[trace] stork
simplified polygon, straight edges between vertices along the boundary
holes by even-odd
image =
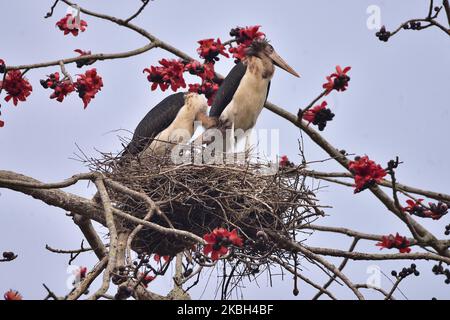
[[[219,125],[223,128],[231,129],[231,151],[234,152],[235,136],[235,130],[242,129],[245,133],[245,151],[249,146],[249,142],[251,130],[255,125],[258,117],[264,106],[268,96],[272,77],[275,71],[275,65],[297,77],[301,76],[281,58],[267,40],[258,38],[254,40],[250,46],[246,49],[246,55],[244,59],[235,66],[224,80],[216,94],[210,113],[210,117],[218,120]]]
[[[195,120],[203,123],[211,121],[207,115],[208,104],[204,97],[195,93],[177,93],[171,95],[163,100],[151,110],[147,114],[138,125],[131,141],[124,151],[124,155],[139,155],[144,157],[151,154],[156,155],[163,155],[170,151],[177,143],[186,142],[193,136],[195,128]]]

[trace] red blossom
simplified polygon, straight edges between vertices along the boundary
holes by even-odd
[[[47,79],[43,80],[40,80],[41,85],[46,89],[49,88],[55,89],[58,84],[59,84],[60,80],[60,75],[58,71],[47,76]]]
[[[95,63],[96,60],[92,59],[88,60],[82,60],[76,61],[76,64],[78,68],[82,68],[83,66],[87,66],[92,64]],[[90,52],[92,51],[86,51],[79,49],[77,49],[73,51],[80,54],[80,56],[85,56],[93,54]]]
[[[335,115],[335,114],[331,112],[331,109],[328,109],[327,106],[328,105],[326,101],[323,101],[321,104],[314,107],[306,111],[302,114],[302,116],[304,120],[314,124],[314,125],[318,125],[320,131],[324,130],[327,124],[327,122],[332,121]]]
[[[285,155],[284,154],[281,158],[280,162],[280,166],[282,167],[286,167],[289,162],[289,160],[287,156]]]
[[[159,84],[162,91],[166,90],[170,87],[175,92],[180,88],[186,88],[186,85],[183,74],[185,70],[185,66],[181,60],[171,60],[163,59],[158,62],[163,66],[156,66],[158,67],[152,66],[143,70],[149,74],[147,78],[148,81],[153,83],[151,89],[152,91],[156,90]]]
[[[78,18],[71,15],[72,14],[67,14],[67,15],[56,23],[56,25],[60,30],[64,32],[64,36],[70,33],[74,36],[78,36],[79,32],[79,31],[84,32],[85,31],[87,26],[87,22],[80,19],[78,22]]]
[[[79,95],[82,99],[84,103],[84,108],[86,108],[90,102],[101,89],[103,86],[103,82],[102,77],[98,75],[97,71],[95,68],[88,70],[84,74],[78,75],[78,79],[74,85]]]
[[[436,203],[438,204],[433,203],[429,203],[429,208],[426,208],[423,204],[422,206],[423,199],[418,199],[417,201],[409,200],[406,201],[408,205],[407,207],[403,208],[403,211],[422,218],[430,218],[434,220],[438,220],[448,213],[448,205],[442,202]]]
[[[400,236],[398,232],[395,236],[391,234],[387,236],[382,236],[382,241],[377,243],[376,246],[381,246],[380,250],[384,248],[388,249],[392,249],[394,248],[398,249],[401,253],[409,253],[411,250],[409,246],[412,244],[410,242],[406,237],[402,236]]]
[[[91,51],[85,51],[81,49],[76,49],[73,51],[80,54],[80,56],[91,55]]]
[[[328,92],[325,94],[329,94],[332,90],[334,90],[342,92],[347,90],[349,81],[350,81],[350,77],[346,74],[351,70],[351,66],[345,67],[343,70],[339,65],[337,66],[336,67],[336,72],[331,74],[331,75],[326,77],[327,81],[323,86],[323,88]]]
[[[242,60],[245,56],[246,50],[252,43],[256,39],[265,39],[265,34],[258,30],[262,27],[258,25],[256,26],[252,26],[244,28],[237,27],[237,28],[231,30],[230,35],[235,38],[236,42],[239,45],[236,47],[232,47],[228,50],[233,56],[237,60]]]
[[[86,277],[87,271],[87,267],[80,267],[78,271],[77,270],[77,275],[78,275],[80,280],[82,280]]]
[[[289,159],[287,156],[288,155],[283,155],[280,160],[279,162],[279,166],[282,168],[286,168],[293,167],[294,165]]]
[[[39,81],[45,89],[50,88],[54,90],[54,91],[50,96],[51,99],[55,99],[60,102],[63,102],[64,98],[72,92],[75,91],[75,87],[73,83],[68,79],[60,81],[60,74],[57,72],[49,75],[47,79]]]
[[[236,47],[231,47],[229,50],[229,52],[234,56],[232,57],[239,61],[245,58],[246,54],[246,50],[248,46],[242,44]]]
[[[4,295],[4,299],[7,300],[22,300],[22,298],[21,294],[17,291],[13,290],[8,290]]]
[[[214,64],[210,63],[208,63],[202,64],[197,61],[193,60],[185,66],[185,70],[189,72],[190,74],[199,76],[203,81],[209,80],[213,80],[215,76]]]
[[[208,62],[213,63],[220,60],[218,56],[221,55],[225,56],[225,57],[229,58],[229,56],[225,51],[225,47],[222,43],[220,39],[219,38],[215,41],[214,39],[204,39],[197,42],[201,45],[200,46],[197,50],[198,53],[200,57],[204,59]]]
[[[149,68],[144,69],[144,72],[148,72],[149,74],[147,78],[149,82],[152,82],[151,90],[154,91],[160,86],[160,87],[163,92],[167,90],[169,88],[169,84],[167,84],[164,80],[164,68],[162,67],[158,67],[152,66]]]
[[[55,99],[59,102],[63,102],[64,98],[72,92],[76,90],[73,84],[70,80],[66,80],[61,82],[60,82],[56,88],[54,90],[50,97],[51,99]]]
[[[425,210],[424,214],[427,218],[431,218],[434,220],[438,220],[448,213],[448,204],[441,202],[436,203],[438,204],[433,203],[429,203],[430,210]]]
[[[349,168],[354,175],[355,181],[355,193],[358,193],[368,188],[376,183],[380,183],[382,179],[386,176],[386,172],[381,166],[377,164],[373,161],[368,158],[368,155],[363,157],[358,157],[353,161],[349,162]]]
[[[13,103],[16,107],[19,101],[26,101],[27,97],[32,93],[32,87],[28,80],[22,76],[22,72],[19,70],[12,70],[7,72],[4,81],[0,81],[0,87],[7,92],[7,96],[5,97],[5,101],[9,102],[13,98]]]
[[[237,43],[239,44],[243,44],[247,46],[251,45],[254,39],[263,39],[265,38],[265,34],[258,30],[262,27],[260,25],[256,25],[254,26],[248,26],[244,28],[242,28],[238,27],[232,30],[231,29],[230,35],[234,37],[235,37]]]
[[[194,92],[200,94],[204,94],[205,96],[208,100],[208,105],[212,105],[214,99],[217,92],[220,86],[216,83],[211,81],[205,81],[201,84],[189,84],[189,92]]]
[[[409,212],[411,214],[419,210],[422,210],[423,208],[421,203],[425,200],[423,199],[419,199],[417,201],[409,200],[408,200],[405,202],[409,205],[407,207],[403,208],[404,213],[405,212]]]
[[[325,101],[320,105],[318,105],[310,109],[303,114],[303,119],[309,122],[310,123],[314,121],[316,117],[316,113],[317,115],[321,110],[325,110],[327,105],[327,102]]]
[[[203,250],[203,254],[207,255],[211,254],[211,258],[214,262],[220,259],[220,258],[228,253],[228,247],[232,245],[239,247],[243,246],[243,240],[238,234],[236,228],[231,232],[223,228],[217,228],[210,233],[203,236],[203,238],[207,243]]]

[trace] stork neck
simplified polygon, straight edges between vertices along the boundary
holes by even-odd
[[[264,54],[262,58],[255,56],[251,56],[247,57],[245,62],[247,66],[249,72],[263,79],[266,79],[271,80],[273,76],[275,71],[275,67],[273,61],[267,56],[265,55]]]

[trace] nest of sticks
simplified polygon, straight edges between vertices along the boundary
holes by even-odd
[[[238,230],[240,235],[247,241],[256,241],[260,231],[273,231],[290,237],[293,229],[298,229],[311,218],[320,214],[314,194],[305,184],[305,178],[295,168],[267,171],[269,165],[247,161],[240,164],[196,164],[190,163],[178,165],[173,164],[168,156],[150,156],[146,159],[118,157],[103,153],[100,159],[89,159],[89,166],[91,170],[102,173],[112,180],[140,193],[144,193],[157,204],[162,214],[153,215],[150,221],[162,226],[187,231],[201,237],[219,227]],[[178,236],[169,236],[145,227],[134,237],[132,248],[146,253],[172,256],[194,245],[190,241]],[[143,219],[148,211],[144,200],[113,190],[108,190],[113,204],[124,212]],[[120,221],[124,226],[132,230],[136,226],[124,221]]]

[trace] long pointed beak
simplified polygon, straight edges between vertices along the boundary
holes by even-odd
[[[271,58],[275,65],[283,69],[289,73],[297,77],[301,77],[300,76],[293,68],[289,66],[285,60],[278,55],[276,51],[272,51],[274,52],[268,56]]]

